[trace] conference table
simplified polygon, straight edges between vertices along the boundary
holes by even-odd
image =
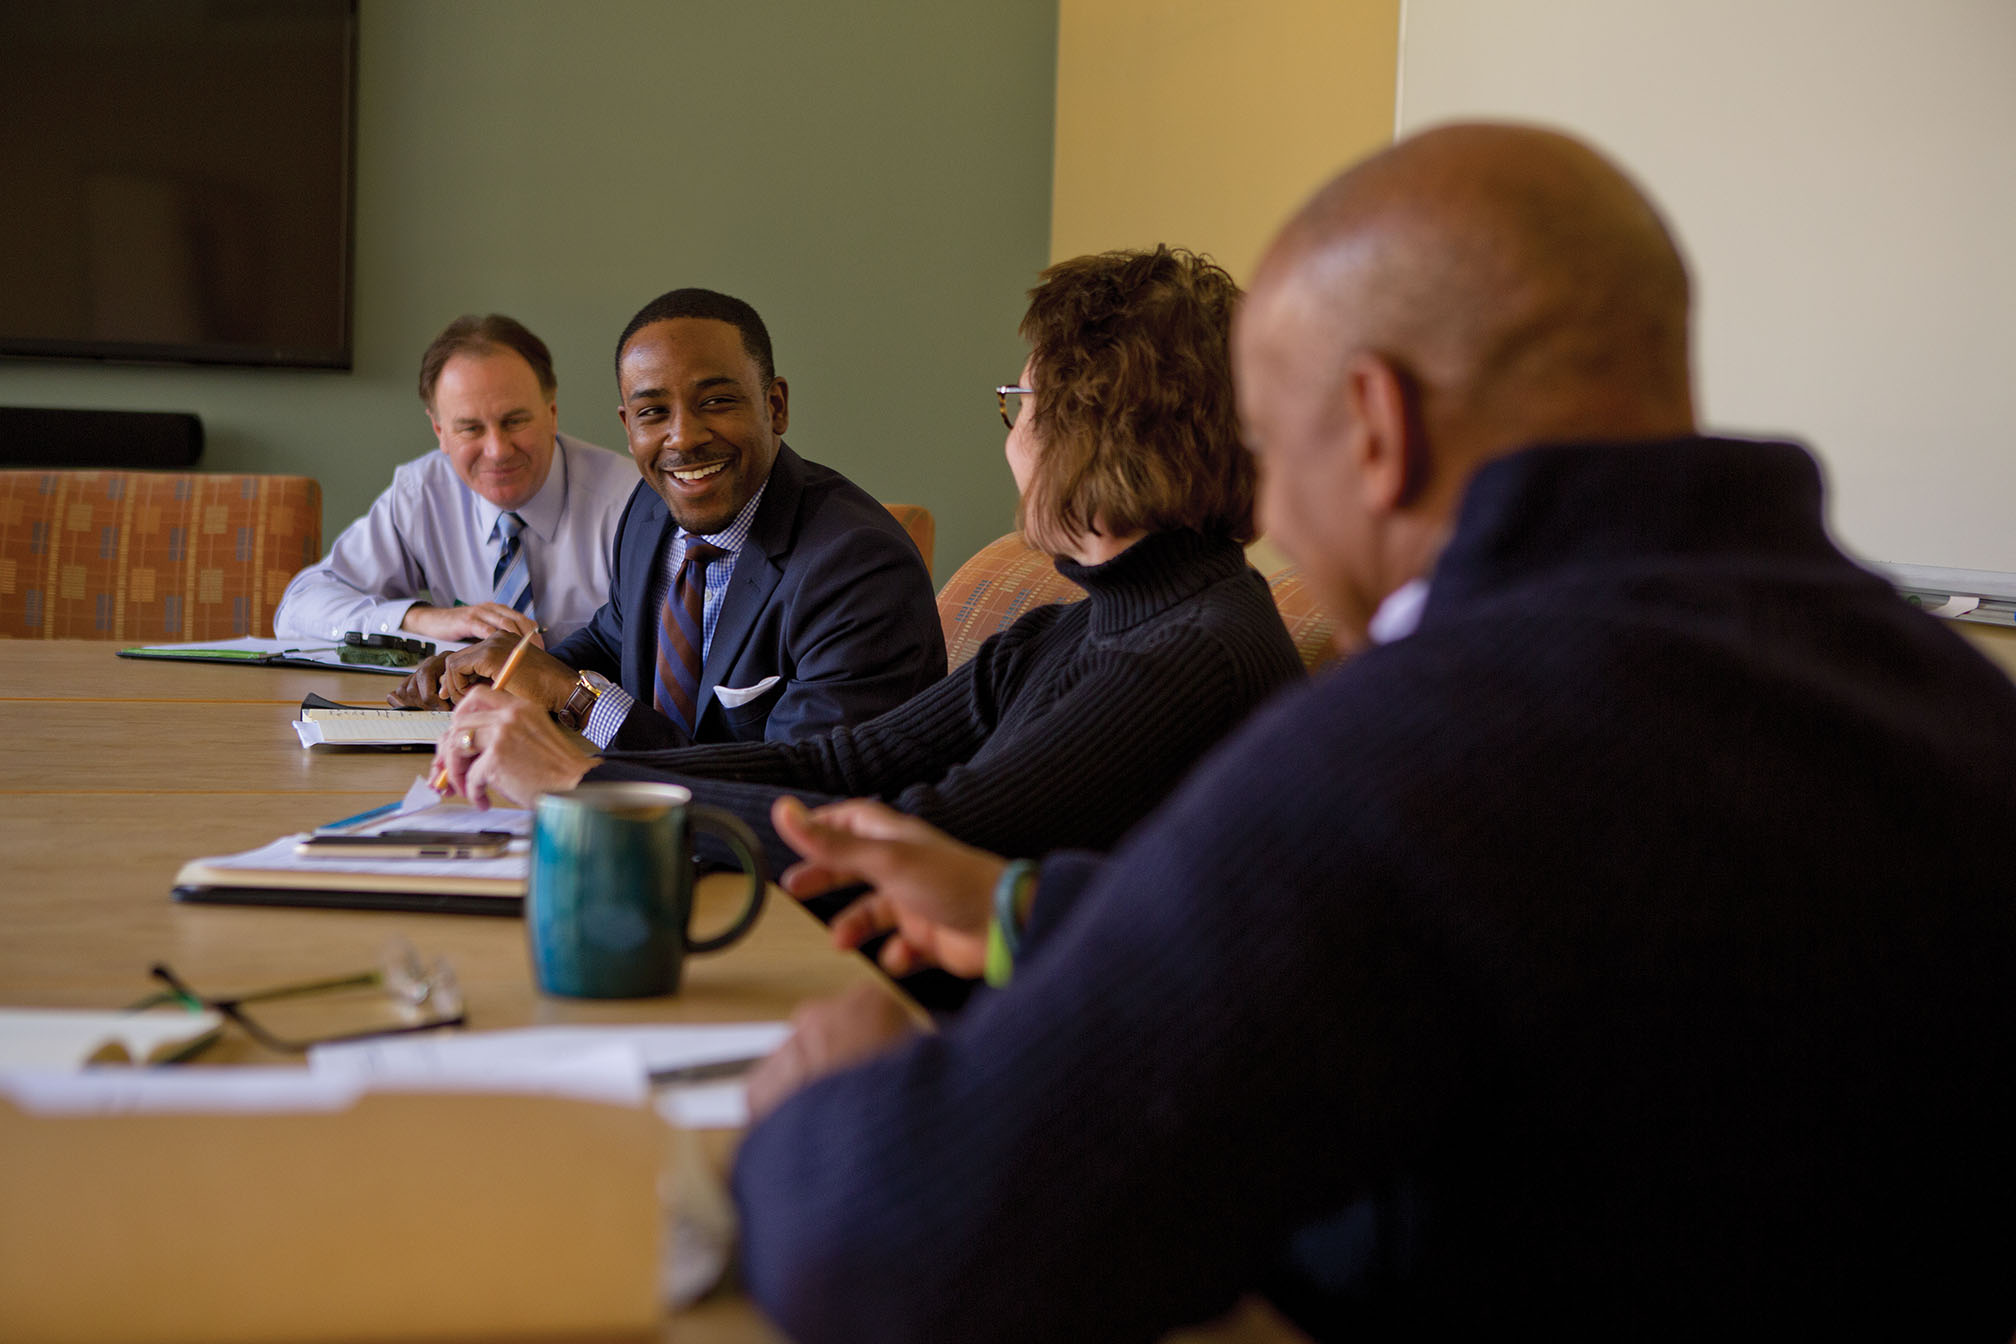
[[[344,703],[380,703],[393,679],[370,673],[117,659],[110,643],[0,640],[0,739],[7,747],[0,789],[0,1005],[107,1009],[130,1003],[155,989],[148,966],[165,961],[189,984],[213,995],[316,979],[374,966],[389,939],[403,936],[428,960],[442,956],[454,968],[472,1030],[574,1024],[779,1020],[803,1001],[868,981],[901,995],[861,957],[834,951],[817,921],[775,890],[751,935],[726,952],[689,960],[679,996],[637,1000],[579,1000],[542,996],[531,982],[522,923],[514,918],[183,904],[169,898],[175,873],[189,859],[237,852],[365,810],[403,795],[429,758],[421,753],[304,751],[288,724],[309,692]],[[771,1341],[781,1338],[745,1300],[731,1292],[704,1301],[667,1324],[682,1340]],[[731,917],[738,884],[723,877],[704,884],[694,923],[702,931]],[[273,1063],[278,1058],[228,1026],[201,1063]],[[710,1147],[725,1166],[733,1136],[722,1133]]]
[[[374,965],[389,938],[404,937],[427,958],[446,957],[461,987],[470,1030],[573,1024],[766,1021],[786,1018],[799,1003],[867,982],[923,1014],[862,957],[834,950],[818,921],[774,889],[752,933],[724,953],[689,959],[679,995],[639,1000],[584,1000],[544,996],[531,981],[521,921],[516,918],[186,904],[169,897],[176,871],[190,859],[238,852],[363,811],[402,796],[429,759],[425,754],[304,750],[288,725],[310,692],[341,703],[378,704],[394,681],[381,673],[120,660],[112,643],[0,639],[0,857],[0,1006],[111,1009],[155,990],[147,968],[165,961],[189,984],[213,995],[330,976]],[[732,1286],[667,1319],[666,1335],[684,1341],[777,1341],[781,1336]],[[1249,1302],[1222,1321],[1184,1338],[1255,1341],[1299,1338],[1261,1304]],[[200,1059],[205,1064],[274,1063],[277,1058],[229,1026]],[[731,917],[736,883],[723,876],[704,883],[694,922],[701,933]],[[721,1131],[708,1136],[708,1157],[725,1171],[736,1136]]]

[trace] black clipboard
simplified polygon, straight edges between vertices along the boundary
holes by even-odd
[[[295,655],[291,652],[265,652],[253,650],[182,648],[163,646],[133,646],[114,650],[116,657],[131,659],[241,666],[299,668],[341,672],[358,672],[406,677],[412,669],[324,661]]]
[[[358,910],[388,912],[467,915],[516,918],[522,915],[524,896],[484,895],[450,892],[398,892],[185,884],[172,888],[171,897],[180,903]]]

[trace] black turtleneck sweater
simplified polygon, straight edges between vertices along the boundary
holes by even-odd
[[[1265,583],[1230,539],[1181,531],[1152,534],[1095,567],[1058,560],[1058,571],[1087,590],[1086,601],[1036,608],[984,643],[972,659],[935,685],[878,718],[801,741],[734,743],[655,752],[611,753],[589,779],[665,779],[691,788],[697,800],[733,812],[756,830],[775,869],[796,858],[769,826],[769,805],[785,792],[815,804],[839,797],[876,796],[972,845],[1011,856],[1037,856],[1058,848],[1107,850],[1171,791],[1193,763],[1277,688],[1301,678],[1304,671]]]

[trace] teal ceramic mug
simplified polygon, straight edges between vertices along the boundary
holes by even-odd
[[[725,812],[692,803],[690,790],[675,785],[639,782],[603,782],[540,796],[535,807],[532,863],[525,915],[533,967],[539,988],[552,995],[599,998],[646,997],[677,992],[685,955],[724,949],[748,932],[759,914],[767,882],[760,846],[746,826]],[[717,836],[736,854],[750,883],[746,905],[733,923],[722,933],[696,940],[689,932],[694,876],[691,841],[696,830]]]

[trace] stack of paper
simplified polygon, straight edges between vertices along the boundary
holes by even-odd
[[[257,849],[234,855],[195,859],[176,874],[174,896],[183,902],[282,905],[508,915],[519,914],[529,874],[530,811],[495,807],[486,811],[435,795],[425,779],[417,779],[398,810],[374,816],[368,826],[350,829],[345,833],[368,834],[387,829],[421,827],[432,830],[507,831],[517,837],[501,858],[448,859],[303,857],[296,852],[303,835],[287,835]]]

